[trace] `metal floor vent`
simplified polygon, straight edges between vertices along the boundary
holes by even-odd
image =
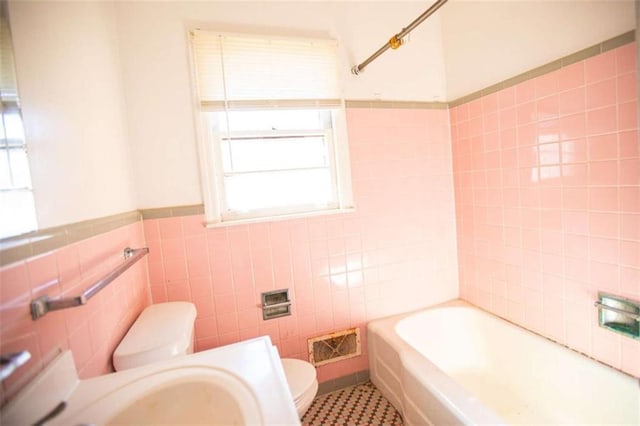
[[[359,328],[351,328],[345,330],[332,333],[321,336],[308,339],[309,361],[315,366],[320,366],[329,363],[361,355],[360,331]]]

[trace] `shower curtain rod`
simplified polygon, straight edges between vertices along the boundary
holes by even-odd
[[[395,49],[399,48],[403,43],[403,38],[447,2],[447,0],[437,0],[434,4],[399,33],[391,37],[388,42],[379,49],[362,63],[351,68],[351,72],[356,75],[360,74],[364,69],[367,66],[380,55],[390,48]]]

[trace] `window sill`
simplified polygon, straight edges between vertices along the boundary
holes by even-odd
[[[252,218],[232,219],[216,222],[205,222],[205,228],[218,228],[230,226],[241,225],[256,223],[280,221],[303,218],[323,216],[354,213],[356,211],[355,207],[348,207],[350,208],[333,209],[299,213],[287,214]]]

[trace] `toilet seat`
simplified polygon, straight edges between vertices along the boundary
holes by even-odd
[[[315,368],[309,363],[301,360],[285,358],[281,360],[289,388],[293,398],[297,411],[301,418],[310,406],[318,391],[318,385]]]
[[[316,370],[311,364],[302,360],[285,358],[281,360],[287,381],[295,402],[296,401],[301,398],[313,386],[313,382],[316,381]]]
[[[315,398],[317,394],[318,388],[318,383],[315,379],[311,387],[297,399],[294,399],[294,404],[300,415],[301,418],[310,406]]]

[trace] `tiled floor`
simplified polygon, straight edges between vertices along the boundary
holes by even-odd
[[[359,426],[399,426],[404,425],[401,416],[395,409],[380,393],[370,381],[362,384],[323,395],[316,398],[302,420],[302,426],[336,426],[340,425]]]

